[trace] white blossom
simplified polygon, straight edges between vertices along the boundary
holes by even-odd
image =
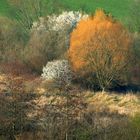
[[[38,22],[34,22],[32,28],[32,30],[53,30],[57,31],[65,29],[65,27],[70,26],[68,27],[73,28],[81,19],[85,19],[89,16],[78,11],[77,12],[71,11],[67,12],[67,11],[64,12],[62,14],[58,15],[52,14],[54,15],[47,16],[46,18],[44,17],[40,17]]]
[[[76,25],[81,19],[84,19],[88,17],[88,15],[84,15],[80,12],[79,11],[77,12],[69,11],[71,12],[64,11],[66,12],[64,12],[58,16],[54,15],[52,16],[48,16],[48,21],[51,29],[52,27],[52,30],[59,30],[63,29],[66,25],[72,27]]]
[[[52,80],[59,81],[59,83],[67,83],[67,84],[71,82],[72,78],[72,74],[69,64],[67,60],[54,60],[56,61],[48,62],[47,64],[44,68],[43,66],[43,71],[42,75],[41,75],[43,79],[48,80]]]

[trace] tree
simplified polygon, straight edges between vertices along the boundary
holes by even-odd
[[[89,76],[96,78],[101,89],[103,90],[109,87],[114,80],[117,80],[121,78],[121,74],[126,71],[129,56],[131,48],[131,38],[129,34],[120,23],[112,19],[113,18],[109,15],[105,15],[105,13],[101,10],[97,10],[95,16],[89,18],[84,20],[80,21],[76,28],[72,33],[71,36],[69,52],[69,58],[72,65],[73,70],[77,73],[78,73],[82,76],[88,74],[86,73],[90,73],[93,74]]]
[[[42,69],[44,65],[46,65],[47,62],[50,61],[63,58],[65,57],[65,53],[67,49],[66,45],[67,45],[66,31],[64,30],[65,31],[44,30],[33,30],[30,37],[29,41],[26,47],[25,47],[23,55],[24,55],[26,64],[34,71],[38,72],[38,73],[42,72]]]
[[[32,26],[34,20],[38,20],[39,18],[40,17],[44,15],[46,9],[45,8],[45,4],[43,0],[11,0],[10,3],[13,7],[14,11],[14,15],[17,19],[17,20],[27,33]]]

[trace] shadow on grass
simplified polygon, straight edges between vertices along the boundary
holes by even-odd
[[[121,93],[133,92],[134,93],[140,92],[140,85],[131,84],[129,85],[121,86],[117,86],[109,90],[110,91]]]

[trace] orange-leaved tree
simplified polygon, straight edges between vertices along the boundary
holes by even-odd
[[[132,40],[130,35],[127,31],[122,25],[122,24],[115,20],[109,15],[107,15],[101,10],[97,10],[94,16],[90,17],[79,22],[77,26],[74,30],[71,35],[69,53],[68,51],[70,61],[72,65],[73,70],[78,73],[82,75],[89,73],[94,76],[98,83],[101,89],[103,90],[107,88],[111,85],[114,80],[117,80],[121,78],[121,74],[126,71],[127,66],[130,55],[131,48],[131,44]]]

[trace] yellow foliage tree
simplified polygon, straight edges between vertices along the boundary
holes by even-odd
[[[113,19],[110,15],[106,15],[102,10],[97,10],[94,16],[90,17],[87,19],[80,21],[76,28],[74,30],[71,35],[69,52],[69,58],[72,65],[72,67],[74,71],[83,75],[89,73],[91,73],[97,76],[95,76],[98,81],[99,86],[103,89],[107,88],[111,85],[112,81],[116,79],[116,78],[120,78],[120,73],[122,73],[126,69],[131,48],[131,44],[132,40],[130,35],[121,24],[117,21],[113,20]]]

